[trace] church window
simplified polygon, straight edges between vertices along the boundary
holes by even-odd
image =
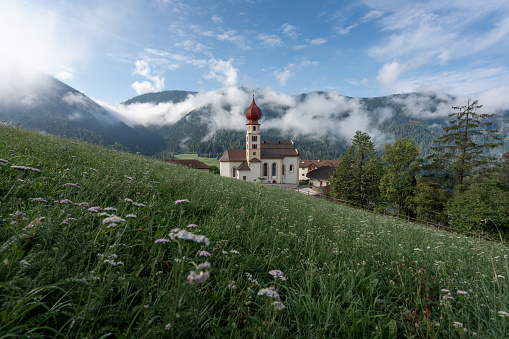
[[[289,170],[292,174],[294,169],[293,167],[293,164],[289,165]]]
[[[256,131],[256,126],[252,126],[253,131]]]
[[[253,155],[256,156],[256,152],[253,152]]]
[[[257,144],[253,144],[252,147],[253,149],[257,149]]]
[[[252,136],[252,140],[250,141],[255,142],[257,141],[257,136]]]
[[[263,175],[264,177],[268,177],[268,165],[269,164],[265,163],[263,165]]]
[[[232,169],[232,177],[236,177],[237,171],[237,170],[234,166]]]
[[[286,170],[285,165],[283,165],[282,168],[282,176],[284,177],[286,173],[285,172],[285,168]]]
[[[277,176],[277,165],[278,164],[274,163],[272,165],[272,170],[271,174],[273,177]]]

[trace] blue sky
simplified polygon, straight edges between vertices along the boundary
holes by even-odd
[[[344,96],[367,97],[432,89],[453,95],[472,96],[483,95],[508,105],[509,75],[509,0],[423,0],[417,1],[395,0],[321,1],[279,0],[224,1],[166,0],[51,0],[3,0],[0,5],[0,69],[38,69],[49,73],[94,99],[113,105],[142,93],[174,89],[206,92],[236,86],[271,89],[276,92],[291,95],[315,91],[334,91]]]

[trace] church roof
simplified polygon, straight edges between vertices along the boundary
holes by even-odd
[[[291,156],[299,156],[298,152],[295,148],[294,142],[290,141],[262,141],[260,147],[261,155],[261,159],[253,158],[250,162],[260,162],[264,159],[268,159],[281,158]],[[246,151],[243,149],[229,149],[224,152],[223,156],[218,160],[221,162],[242,162],[246,161]]]
[[[242,149],[227,149],[222,156],[219,161],[222,162],[241,162],[246,161],[246,151]]]
[[[330,166],[337,167],[339,163],[339,160],[300,160],[299,163],[299,167],[301,168],[305,168],[311,166],[309,165],[314,165],[318,168],[324,166]]]
[[[298,152],[295,148],[295,144],[291,141],[262,141],[260,146],[261,150],[261,159],[268,158],[281,158],[287,156],[298,156]]]
[[[246,170],[250,170],[250,168],[247,162],[248,161],[244,161],[241,165],[237,167],[237,170],[242,171]]]

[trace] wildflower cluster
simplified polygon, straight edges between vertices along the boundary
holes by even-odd
[[[46,203],[48,202],[44,199],[39,197],[40,198],[30,198],[27,200],[34,202],[42,202]]]
[[[73,183],[66,183],[62,186],[69,186],[74,187],[80,189],[82,188],[78,185]]]
[[[10,165],[10,168],[15,169],[19,169],[27,171],[40,172],[42,171],[36,168],[23,166],[12,165],[11,167]]]
[[[248,279],[253,285],[258,286],[259,286],[259,284],[257,280],[253,279],[252,274],[251,274],[247,272],[246,271],[246,275]]]
[[[139,207],[143,207],[146,205],[142,203],[135,202],[131,199],[129,198],[125,198],[124,201],[127,202],[128,202],[135,206]]]
[[[175,201],[175,205],[182,203],[190,203],[188,199],[180,199],[182,200],[177,200]]]
[[[285,308],[285,305],[280,301],[280,297],[278,293],[276,291],[274,287],[270,287],[268,288],[264,288],[259,290],[257,294],[259,296],[275,299],[271,304],[277,311],[280,311]]]
[[[108,227],[108,228],[117,226],[119,222],[120,223],[126,222],[125,221],[125,219],[119,217],[114,215],[111,216],[106,218],[101,222],[104,224],[109,224]]]
[[[190,284],[201,284],[207,281],[210,277],[210,273],[211,273],[210,269],[211,265],[208,261],[205,262],[198,265],[196,270],[191,270],[187,278],[187,279]]]
[[[268,272],[271,276],[273,276],[276,280],[279,279],[283,281],[286,281],[286,277],[285,277],[283,272],[279,270],[272,270]]]
[[[172,240],[178,239],[185,240],[190,240],[197,243],[203,243],[207,246],[211,245],[210,244],[210,240],[206,237],[203,235],[196,235],[190,232],[178,228],[174,228],[176,229],[171,230],[169,236]]]

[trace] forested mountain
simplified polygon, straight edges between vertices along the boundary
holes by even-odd
[[[354,110],[347,105],[324,115],[315,115],[311,112],[302,114],[296,125],[313,125],[313,120],[317,118],[327,131],[325,135],[319,126],[306,134],[300,132],[298,126],[292,129],[276,128],[274,121],[285,122],[285,117],[311,101],[310,97],[327,98],[330,94],[326,92],[302,94],[293,98],[295,106],[272,105],[260,95],[256,102],[264,114],[260,121],[264,140],[294,140],[303,159],[336,159],[347,151],[350,139],[340,132],[335,131],[326,124],[352,130],[352,135],[359,125],[367,129],[369,135],[375,134],[374,140],[379,151],[385,142],[392,142],[399,136],[415,140],[421,155],[425,156],[429,154],[434,141],[443,133],[442,127],[446,125],[448,120],[447,114],[452,112],[453,97],[418,93],[400,94],[382,97],[364,98],[357,99],[345,97],[346,102],[355,102]],[[225,129],[217,128],[210,138],[204,138],[209,131],[208,122],[213,121],[214,109],[209,105],[191,111],[176,123],[159,126],[150,126],[153,130],[159,132],[165,139],[167,148],[164,153],[168,155],[185,151],[211,157],[220,157],[227,148],[243,148],[245,135],[243,127],[236,129]],[[165,91],[158,93],[151,93],[132,98],[124,104],[149,103],[156,105],[166,102],[181,103],[192,101],[196,93],[181,91]],[[496,151],[498,157],[509,149],[509,110],[504,110],[497,115],[493,128],[498,130],[505,144]],[[225,104],[221,109],[228,111],[232,108]],[[362,120],[361,124],[355,119]]]
[[[143,94],[116,106],[105,108],[76,90],[48,75],[41,74],[37,80],[26,86],[13,87],[8,93],[0,93],[0,121],[5,121],[31,129],[105,145],[111,145],[119,143],[129,151],[165,158],[185,151],[211,157],[220,157],[227,148],[244,148],[245,122],[243,115],[250,102],[251,91],[245,88],[234,88],[233,93],[223,90],[202,93],[177,90]],[[345,152],[355,131],[361,130],[371,135],[379,151],[386,142],[392,142],[399,136],[414,139],[422,156],[428,155],[433,142],[441,133],[455,99],[445,95],[414,93],[368,98],[355,98],[345,97],[332,92],[316,92],[290,96],[261,89],[256,92],[256,102],[262,110],[262,139],[267,140],[291,140],[295,142],[302,159],[336,159]],[[509,123],[509,109],[498,112],[493,127],[498,130],[505,144],[496,151],[498,156],[509,149],[508,127]],[[145,117],[144,121],[135,120],[140,117]]]
[[[0,121],[5,121],[25,128],[108,146],[118,143],[131,152],[139,152],[149,155],[162,151],[165,147],[164,142],[160,136],[152,133],[146,128],[142,126],[131,127],[127,125],[110,112],[80,92],[52,77],[45,74],[39,74],[36,79],[32,78],[30,82],[22,86],[17,86],[6,93],[0,93]]]

